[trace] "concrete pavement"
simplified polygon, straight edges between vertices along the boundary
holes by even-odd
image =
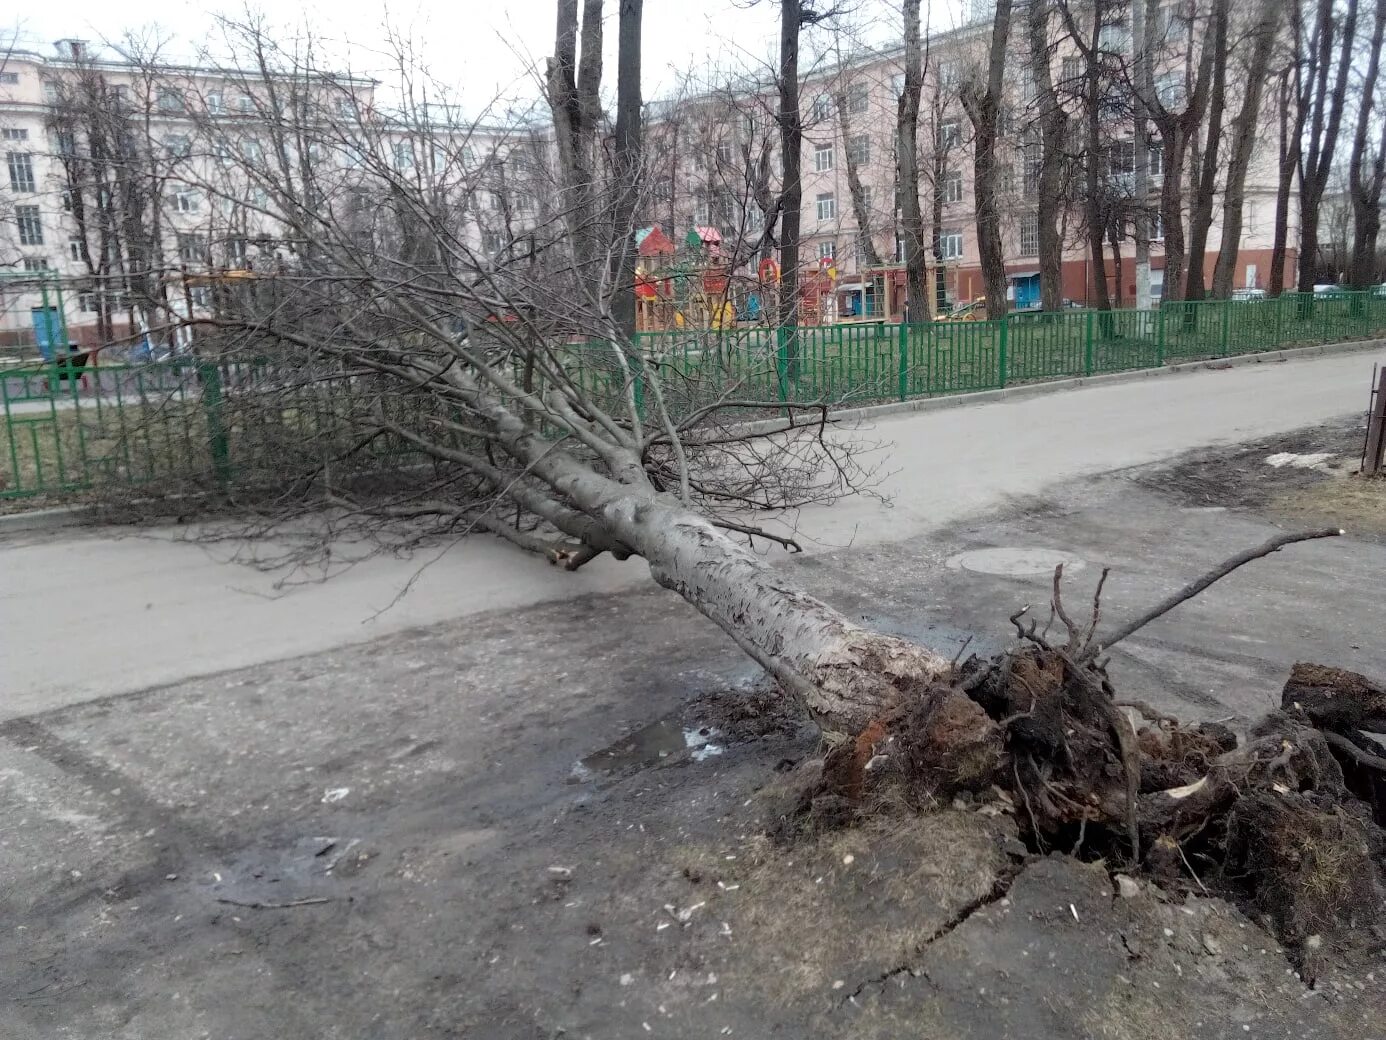
[[[491,539],[473,538],[432,557],[373,559],[325,582],[275,590],[276,576],[229,561],[229,551],[186,544],[173,535],[84,533],[13,537],[0,544],[0,719],[195,676],[323,650],[434,622],[623,588],[649,580],[641,563],[599,560],[576,575],[562,574]],[[1386,352],[1376,351],[1186,374],[931,412],[893,416],[861,429],[862,439],[880,442],[889,506],[865,497],[803,512],[796,525],[810,549],[902,540],[1069,478],[1154,461],[1191,448],[1286,431],[1362,409],[1373,363],[1386,362]],[[414,577],[409,593],[391,604]]]

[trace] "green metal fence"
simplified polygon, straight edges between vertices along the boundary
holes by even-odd
[[[652,389],[638,374],[642,360],[656,375],[665,406],[679,419],[715,402],[733,400],[772,415],[783,402],[822,402],[845,406],[993,389],[1013,384],[1146,368],[1194,358],[1218,358],[1285,347],[1386,337],[1386,294],[1344,293],[1245,301],[1170,302],[1152,311],[1017,313],[996,321],[677,331],[638,335],[625,366],[607,343],[568,344],[564,351],[566,376],[608,409],[619,410],[632,398],[638,411],[649,412]],[[0,447],[0,498],[76,492],[99,487],[195,489],[264,483],[326,463],[359,433],[362,414],[381,407],[398,409],[397,423],[423,422],[416,401],[381,399],[378,388],[349,373],[284,372],[267,365],[209,365],[185,357],[149,363],[78,366],[57,354],[54,359],[0,369],[0,401],[6,432]],[[427,462],[398,437],[381,437],[359,455],[356,465],[366,468]]]

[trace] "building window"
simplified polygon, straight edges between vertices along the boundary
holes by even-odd
[[[725,167],[730,166],[732,159],[732,148],[729,142],[723,141],[719,141],[716,146],[716,158],[719,166]]]
[[[0,72],[0,84],[9,85],[17,85],[19,81],[19,77],[17,72]]]
[[[1157,210],[1151,213],[1150,224],[1150,237],[1152,241],[1164,241],[1164,232],[1162,214]]]
[[[835,245],[835,240],[828,240],[818,242],[818,256],[820,260],[830,260],[834,258],[836,252]]]
[[[1174,72],[1163,74],[1156,77],[1154,83],[1156,96],[1161,104],[1167,108],[1173,108],[1182,104],[1185,98],[1185,78],[1182,73]]]
[[[821,95],[815,98],[812,107],[812,116],[815,121],[819,122],[824,121],[830,118],[832,114],[832,99],[827,95]]]
[[[20,245],[42,245],[44,241],[39,207],[31,205],[13,207],[19,238]]]
[[[895,238],[895,261],[903,264],[906,260],[906,241],[903,235],[897,232]]]
[[[252,138],[248,138],[242,142],[241,147],[243,157],[250,163],[259,163],[263,161],[264,155],[262,144],[256,139]]]
[[[816,214],[819,221],[832,220],[836,218],[836,202],[834,193],[823,193],[816,196]]]
[[[28,153],[10,152],[6,155],[11,189],[17,192],[33,193],[36,189],[36,184],[32,162],[32,156]]]
[[[951,119],[943,122],[939,125],[937,137],[937,145],[939,149],[944,150],[958,147],[961,141],[961,125],[959,120]]]
[[[254,100],[252,96],[248,94],[241,94],[237,99],[237,109],[240,114],[251,114],[254,108]]]
[[[1014,166],[1010,163],[1004,162],[997,164],[995,173],[997,190],[1003,194],[1009,194],[1015,191],[1014,178]]]
[[[830,144],[817,144],[814,150],[814,169],[818,172],[831,171],[834,167],[834,147]]]
[[[50,267],[47,258],[43,257],[24,257],[22,260],[22,267],[24,271],[33,272],[46,270]]]
[[[873,188],[869,185],[862,185],[860,188],[860,198],[862,207],[869,217],[872,208],[873,200]]]
[[[1061,82],[1071,89],[1075,89],[1082,76],[1082,63],[1080,58],[1075,56],[1063,57],[1061,68]]]
[[[60,131],[55,134],[54,146],[59,155],[71,156],[76,154],[76,141],[75,134],[70,131]]]
[[[849,139],[847,149],[849,161],[855,166],[859,167],[870,163],[870,134],[858,134]]]
[[[404,171],[412,169],[414,165],[414,155],[412,142],[398,142],[393,145],[394,162],[397,170]]]
[[[89,290],[83,290],[78,292],[78,307],[80,311],[87,313],[95,312],[97,308],[96,294]]]
[[[124,107],[128,105],[129,99],[129,86],[121,85],[110,87],[110,93],[117,107]]]
[[[858,114],[867,113],[869,106],[869,85],[864,82],[857,82],[850,85],[847,92],[848,112],[852,114]]]
[[[1162,144],[1157,143],[1149,146],[1148,153],[1149,174],[1153,177],[1159,177],[1163,176],[1163,171],[1164,150]]]
[[[1028,195],[1032,195],[1038,191],[1042,165],[1042,146],[1038,144],[1029,144],[1023,148],[1023,192]]]
[[[198,211],[200,207],[200,202],[197,193],[192,191],[180,191],[174,195],[176,211],[184,213],[193,213]]]
[[[1038,216],[1034,214],[1030,214],[1020,217],[1020,245],[1019,252],[1021,256],[1037,256],[1039,251],[1038,234]]]
[[[0,133],[0,139],[8,141],[27,141],[29,136],[27,129],[19,128],[4,128]]]
[[[200,263],[205,261],[206,255],[206,248],[203,238],[197,234],[179,233],[177,237],[179,260],[185,263]]]
[[[961,259],[963,252],[963,236],[961,232],[941,232],[939,236],[939,258],[943,260],[956,260]]]
[[[219,115],[223,113],[224,107],[223,96],[221,92],[212,92],[207,94],[205,99],[207,112],[213,115]]]
[[[157,92],[157,109],[163,113],[178,113],[184,111],[184,102],[182,92],[172,88],[160,88]]]
[[[185,135],[169,135],[164,140],[166,155],[172,158],[185,158],[190,155],[191,147],[189,138]]]
[[[64,212],[72,212],[74,203],[72,192],[68,189],[64,189],[61,194],[61,205]]]
[[[482,251],[490,256],[498,253],[502,250],[504,243],[503,237],[500,232],[487,230],[482,232]]]
[[[61,94],[59,86],[55,81],[49,80],[44,80],[42,88],[44,102],[51,105],[56,104],[61,100]]]
[[[1021,71],[1021,92],[1023,100],[1028,103],[1034,100],[1037,95],[1037,83],[1033,68],[1027,65]]]
[[[905,75],[901,73],[892,74],[891,83],[892,95],[897,99],[903,95],[905,84]]]
[[[942,202],[947,203],[956,203],[961,201],[963,194],[963,184],[962,173],[955,171],[946,171],[942,181]]]
[[[1126,54],[1131,48],[1131,35],[1125,19],[1118,19],[1110,23],[1103,25],[1099,34],[1099,49],[1115,54]]]
[[[81,237],[77,236],[69,237],[68,246],[69,257],[76,262],[82,260],[82,251],[83,241]]]

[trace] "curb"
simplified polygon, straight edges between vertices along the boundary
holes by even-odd
[[[910,413],[937,411],[966,406],[995,403],[1088,388],[1125,384],[1158,377],[1235,367],[1386,349],[1386,338],[1284,349],[1184,362],[1146,369],[1026,383],[1004,388],[920,398],[830,411],[830,423],[883,418]],[[783,419],[764,419],[746,423],[741,429],[750,434],[781,432],[783,428]]]
[[[21,532],[34,532],[56,530],[89,523],[95,510],[92,506],[64,506],[0,515],[0,537]]]

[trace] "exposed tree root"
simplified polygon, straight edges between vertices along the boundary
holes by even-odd
[[[1092,607],[1092,624],[1078,625],[1062,605],[1061,570],[1055,574],[1052,608],[1069,636],[1064,646],[1053,645],[1018,613],[1013,619],[1021,639],[1016,647],[992,660],[967,659],[946,679],[923,683],[913,697],[827,753],[821,781],[800,805],[822,827],[848,823],[882,799],[903,796],[918,809],[979,797],[995,801],[1014,815],[1030,849],[1065,849],[1149,875],[1169,887],[1186,887],[1233,898],[1276,930],[1311,980],[1321,953],[1380,948],[1386,940],[1386,831],[1386,752],[1362,733],[1386,730],[1386,689],[1358,674],[1319,665],[1297,664],[1283,691],[1281,707],[1252,727],[1244,741],[1220,724],[1187,725],[1142,703],[1118,704],[1103,662],[1096,653],[1100,593]]]

